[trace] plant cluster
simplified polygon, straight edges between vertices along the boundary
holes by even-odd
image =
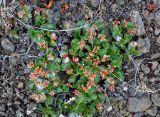
[[[45,51],[45,54],[33,63],[28,64],[28,68],[32,69],[29,78],[29,87],[33,93],[30,97],[38,103],[37,110],[38,110],[44,113],[46,117],[51,116],[55,116],[61,114],[66,114],[74,112],[80,115],[89,117],[98,112],[102,110],[104,101],[106,100],[106,89],[113,90],[118,80],[115,80],[118,78],[123,81],[124,75],[122,69],[122,62],[127,59],[131,56],[141,54],[137,50],[137,43],[132,41],[132,36],[135,32],[134,24],[129,21],[125,20],[121,22],[117,20],[115,20],[109,24],[109,29],[108,33],[105,29],[105,24],[101,21],[91,22],[87,22],[82,20],[77,23],[77,27],[82,26],[88,24],[87,28],[75,30],[73,38],[69,46],[70,48],[67,50],[61,50],[57,45],[57,41],[59,37],[55,32],[51,32],[42,30],[37,30],[31,27],[28,31],[33,41],[37,43],[37,48],[42,51]],[[56,29],[56,26],[48,23],[45,17],[41,14],[39,9],[35,9],[35,20],[34,25],[43,28],[52,29]]]

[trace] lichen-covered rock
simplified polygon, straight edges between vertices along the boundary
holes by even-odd
[[[160,44],[160,36],[158,36],[156,40],[156,42]]]
[[[137,99],[139,98],[130,97],[128,101],[127,107],[128,111],[133,112],[140,112],[144,111],[150,107],[152,103],[150,99],[149,98],[145,98]]]
[[[140,11],[133,10],[131,13],[131,20],[134,22],[137,29],[137,31],[136,35],[139,36],[144,35],[146,33],[144,25],[144,21],[143,23],[142,18],[139,12]]]
[[[141,2],[143,0],[133,0],[133,3],[137,4]]]
[[[1,41],[1,45],[4,50],[13,52],[15,48],[15,47],[12,42],[7,39],[5,39]]]
[[[156,24],[160,26],[160,10],[155,13],[155,18]]]
[[[156,94],[153,94],[151,97],[152,101],[154,104],[155,105],[159,107],[160,107],[160,96]]]
[[[155,106],[146,110],[146,113],[151,116],[156,116],[157,112],[157,107]]]
[[[144,38],[146,39],[139,38],[137,44],[138,42],[138,46],[140,50],[142,53],[146,53],[150,51],[151,43],[150,42],[150,38],[148,37]]]

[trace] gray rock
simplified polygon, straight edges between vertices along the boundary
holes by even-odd
[[[19,101],[15,101],[14,104],[16,105],[20,105],[22,103]]]
[[[148,37],[144,38],[146,39],[139,38],[137,44],[138,42],[138,46],[140,50],[142,53],[146,53],[150,51],[151,43],[150,42],[150,38]]]
[[[156,53],[151,55],[151,59],[156,59],[160,57],[160,53]]]
[[[160,36],[158,36],[156,40],[156,42],[160,44]]]
[[[156,61],[150,62],[152,65],[151,69],[154,70],[156,69],[159,63]]]
[[[156,80],[157,79],[153,77],[149,79],[149,82],[154,83]]]
[[[143,113],[139,112],[137,113],[136,114],[135,112],[134,117],[142,117],[143,115]]]
[[[16,112],[16,117],[24,117],[24,115],[21,111],[22,109],[18,110]]]
[[[160,27],[160,10],[156,12],[155,15],[155,20],[158,26],[159,25]]]
[[[116,0],[117,4],[121,5],[125,4],[125,1],[123,0]]]
[[[94,7],[98,7],[99,3],[99,0],[92,0],[90,1],[92,6]]]
[[[26,111],[27,115],[28,115],[32,113],[36,108],[36,104],[32,103],[30,104],[28,104],[27,107],[27,113]]]
[[[12,53],[12,57],[9,58],[9,62],[13,65],[17,65],[19,61],[20,57],[19,55],[13,54]]]
[[[139,12],[140,11],[133,10],[131,13],[131,20],[134,22],[137,29],[137,33],[136,34],[137,36],[144,35],[146,32],[144,26],[144,21],[143,23],[142,18]]]
[[[7,39],[5,39],[1,41],[2,48],[7,51],[9,51],[13,52],[15,49],[15,47],[12,42]]]
[[[146,110],[146,113],[151,116],[156,116],[157,112],[157,107],[155,106]]]
[[[29,101],[26,97],[24,100],[23,98],[23,103],[25,104],[29,103]]]
[[[113,106],[108,102],[107,101],[104,105],[105,110],[108,112],[112,111],[113,110]]]
[[[141,68],[145,74],[148,74],[150,71],[150,69],[147,65],[141,64]]]
[[[2,111],[0,112],[5,111],[5,104],[0,104],[0,111]]]
[[[160,0],[153,0],[153,3],[158,5],[160,5]],[[159,7],[160,7],[160,6],[159,6]]]
[[[112,12],[115,12],[118,7],[118,5],[116,4],[114,4],[111,6]]]
[[[35,113],[32,113],[28,116],[33,117],[37,117],[39,116]]]
[[[160,33],[160,27],[155,27],[155,35],[159,35]]]
[[[25,48],[20,48],[22,49],[18,52],[23,53],[24,53],[28,50]],[[23,43],[23,42],[22,41],[22,43]]]
[[[128,111],[133,112],[140,112],[144,111],[150,107],[152,103],[150,99],[149,98],[145,98],[137,99],[139,98],[130,97],[128,101],[127,107]]]
[[[143,0],[133,0],[133,3],[137,4],[141,2]]]
[[[3,117],[7,116],[6,115],[6,113],[5,112],[1,112],[0,110],[0,115]]]
[[[21,89],[21,87],[22,89],[24,85],[23,82],[19,82],[17,86],[17,88]]]
[[[144,18],[147,19],[148,15],[149,15],[149,11],[148,10],[144,10],[143,13]]]
[[[61,15],[59,11],[55,12],[54,11],[53,19],[54,17],[54,21],[58,22],[60,19],[60,15]]]
[[[78,6],[78,1],[70,1],[70,7],[73,7],[74,8]]]
[[[149,14],[146,19],[149,24],[151,23],[151,21],[155,19],[155,14],[153,13],[149,13]]]
[[[155,76],[160,76],[160,67],[159,65],[158,69],[155,70],[154,73]]]
[[[24,69],[24,73],[26,74],[30,72],[30,69],[26,67]]]
[[[159,107],[160,107],[160,96],[156,94],[154,94],[152,95],[151,96],[152,101],[154,104],[155,105]]]

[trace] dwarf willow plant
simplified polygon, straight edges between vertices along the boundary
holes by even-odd
[[[28,64],[28,68],[30,68],[31,72],[29,82],[29,87],[32,92],[31,98],[37,102],[37,110],[44,113],[45,117],[52,116],[50,117],[56,116],[60,114],[64,114],[66,115],[72,112],[77,113],[82,116],[89,117],[98,112],[103,108],[103,104],[106,99],[106,87],[110,90],[114,90],[114,85],[118,82],[117,78],[123,81],[124,77],[124,74],[122,70],[122,65],[123,61],[133,55],[139,54],[136,48],[136,42],[131,41],[133,33],[135,32],[135,28],[133,23],[126,21],[121,22],[117,20],[114,21],[109,24],[109,32],[105,32],[105,25],[102,21],[90,22],[86,22],[82,20],[77,23],[77,27],[82,26],[88,24],[87,28],[75,30],[73,38],[69,46],[70,48],[67,50],[61,50],[57,45],[58,36],[55,32],[43,31],[30,28],[28,32],[30,35],[33,41],[37,43],[37,48],[46,53],[33,63]],[[38,26],[42,28],[52,29],[52,30],[56,29],[54,25],[47,22],[45,17],[41,15],[37,10],[35,13],[35,26]]]

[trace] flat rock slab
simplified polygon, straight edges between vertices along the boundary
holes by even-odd
[[[160,107],[160,96],[155,94],[156,95],[152,95],[151,98],[154,104],[155,105],[159,107]]]
[[[15,48],[15,47],[12,42],[7,39],[5,39],[1,41],[1,45],[4,50],[13,52]]]
[[[144,25],[144,23],[140,14],[139,11],[135,10],[134,9],[131,13],[131,20],[134,22],[137,29],[137,34],[135,35],[139,36],[144,35],[146,33]]]
[[[130,97],[128,101],[127,107],[128,111],[133,112],[140,112],[144,111],[150,107],[152,103],[150,99],[149,98],[145,98],[137,99],[139,98]]]

